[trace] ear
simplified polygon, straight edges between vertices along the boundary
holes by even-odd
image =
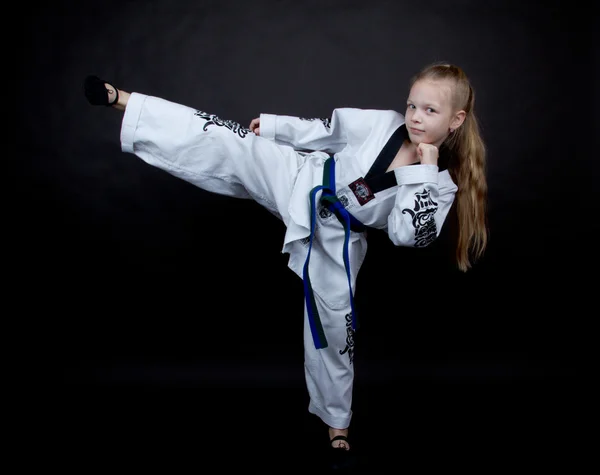
[[[456,112],[450,122],[450,126],[449,127],[455,130],[459,128],[463,123],[466,117],[466,112],[463,110]]]

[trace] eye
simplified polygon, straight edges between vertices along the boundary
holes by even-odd
[[[410,109],[414,107],[414,105],[413,104],[409,104],[406,106]]]
[[[434,112],[436,111],[434,109],[430,107],[431,108],[428,108],[429,111]]]

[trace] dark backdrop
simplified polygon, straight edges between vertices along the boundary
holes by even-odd
[[[123,89],[164,97],[246,125],[262,112],[324,118],[337,106],[404,110],[409,78],[425,64],[442,59],[459,65],[467,72],[476,91],[476,109],[488,150],[490,244],[485,258],[466,275],[452,268],[447,230],[431,249],[395,248],[383,233],[370,233],[368,256],[358,282],[356,298],[361,325],[356,346],[357,384],[370,389],[374,411],[393,383],[401,388],[422,388],[431,383],[477,384],[564,388],[577,382],[574,371],[584,365],[589,311],[585,307],[594,279],[583,272],[596,269],[595,160],[592,131],[597,129],[591,12],[572,2],[524,2],[430,1],[425,3],[396,1],[109,1],[61,2],[25,9],[19,20],[24,39],[16,46],[19,68],[16,90],[5,90],[6,96],[16,95],[19,152],[6,158],[14,167],[17,254],[8,249],[9,261],[15,264],[12,282],[20,317],[41,322],[32,330],[44,337],[44,363],[53,382],[94,384],[98,389],[115,384],[235,389],[236,398],[260,388],[293,392],[299,400],[288,409],[304,415],[302,352],[302,286],[280,252],[284,230],[281,223],[253,202],[211,195],[119,151],[120,111],[87,105],[81,85],[85,75],[96,74]],[[366,414],[369,398],[358,395],[356,412]]]

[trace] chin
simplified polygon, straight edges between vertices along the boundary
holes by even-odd
[[[412,144],[418,145],[422,140],[420,137],[415,136],[409,132],[408,135],[408,137]]]

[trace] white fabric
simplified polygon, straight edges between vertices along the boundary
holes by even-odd
[[[304,119],[296,117],[260,114],[260,137],[238,124],[195,109],[159,98],[132,92],[124,114],[121,130],[121,147],[124,152],[133,153],[147,163],[208,191],[233,197],[255,200],[284,222],[286,229],[281,251],[289,254],[288,266],[301,278],[307,254],[310,229],[309,191],[323,182],[323,166],[330,153],[335,154],[337,194],[350,212],[363,224],[387,231],[392,242],[400,247],[426,245],[438,236],[455,196],[456,188],[447,171],[439,172],[436,165],[415,165],[397,168],[393,171],[398,185],[375,194],[375,198],[362,205],[348,185],[366,174],[391,135],[404,123],[404,117],[395,111],[343,108],[334,110],[331,119]],[[326,210],[319,209],[309,270],[321,319],[329,347],[315,350],[305,312],[305,364],[307,385],[311,401],[308,409],[332,427],[345,428],[350,424],[353,377],[353,334],[347,325],[350,308],[348,281],[343,260],[344,230],[337,218]],[[352,287],[354,292],[358,273],[366,255],[367,243],[364,233],[351,232],[349,248]]]

